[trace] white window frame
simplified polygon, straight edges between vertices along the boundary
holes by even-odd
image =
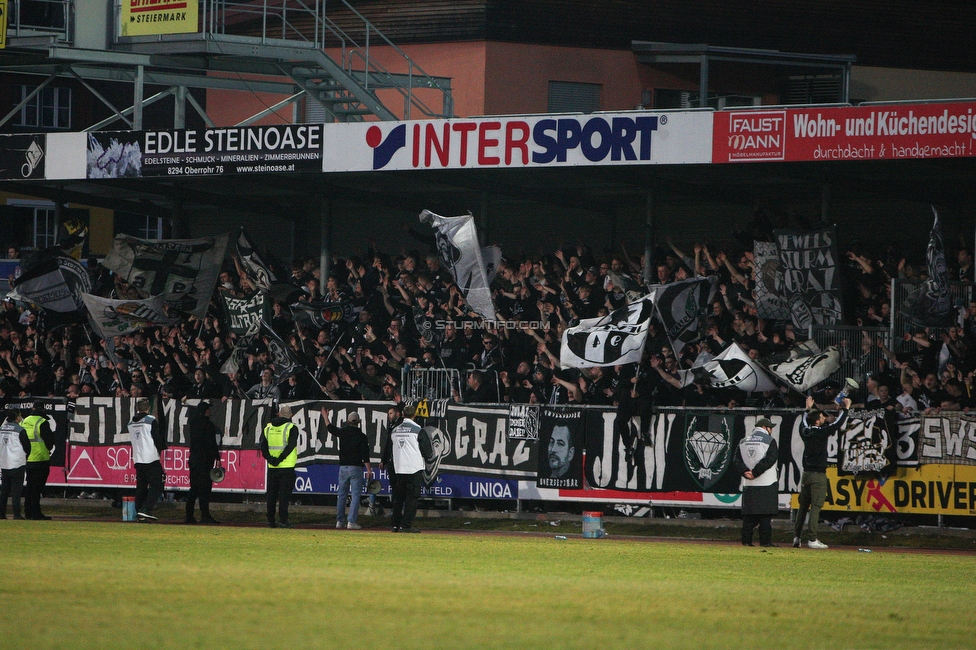
[[[42,89],[23,105],[14,121],[15,126],[26,127],[70,130],[72,122],[72,110],[71,103],[72,97],[71,88],[49,86]],[[20,95],[17,103],[22,101],[35,90],[36,86],[20,85]]]

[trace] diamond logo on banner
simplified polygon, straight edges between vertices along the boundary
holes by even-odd
[[[732,433],[727,419],[723,417],[716,418],[720,421],[720,431],[699,430],[698,416],[692,418],[686,429],[684,454],[687,466],[693,478],[704,489],[708,489],[723,477],[730,463],[731,457],[730,453]],[[704,417],[703,427],[712,428],[714,425],[713,418]]]

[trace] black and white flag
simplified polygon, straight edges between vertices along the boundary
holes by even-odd
[[[59,249],[51,248],[37,253],[24,261],[22,274],[16,280],[8,297],[13,300],[31,304],[42,311],[46,327],[51,328],[82,321],[84,317],[84,303],[82,295],[91,291],[91,279],[85,267],[78,261],[62,253]]]
[[[805,392],[825,380],[840,368],[841,362],[840,349],[836,346],[831,346],[822,352],[812,344],[812,348],[798,346],[791,350],[789,360],[768,366],[769,370],[796,390],[801,392]]]
[[[237,298],[230,291],[219,290],[227,318],[228,330],[233,334],[240,336],[256,332],[260,327],[262,320],[271,318],[271,305],[272,301],[266,292],[260,291],[246,298]]]
[[[709,277],[656,286],[656,304],[658,314],[675,354],[679,354],[685,345],[701,338],[701,325],[716,292],[716,277]]]
[[[270,265],[265,262],[252,244],[243,227],[239,233],[236,244],[236,250],[244,271],[257,288],[263,290],[270,290],[271,286],[279,281]]]
[[[561,344],[560,363],[563,368],[575,368],[613,365],[640,362],[646,341],[647,330],[655,308],[653,292],[638,301],[629,304],[603,317],[582,320],[578,325],[564,331]]]
[[[486,268],[477,234],[473,216],[444,217],[425,210],[420,215],[420,222],[429,224],[434,228],[437,249],[442,262],[452,274],[468,305],[484,319],[494,321],[496,317]]]
[[[943,327],[951,324],[955,317],[948,282],[948,272],[938,213],[933,205],[934,221],[927,250],[928,279],[904,299],[902,311],[910,321],[921,327]]]
[[[118,300],[105,298],[89,294],[83,294],[82,296],[89,313],[89,319],[95,329],[104,340],[109,341],[114,336],[131,332],[158,325],[171,325],[179,323],[181,319],[168,316],[163,300],[157,297],[138,300]]]
[[[754,241],[755,286],[753,292],[755,299],[758,318],[785,321],[790,319],[789,307],[783,292],[783,269],[779,254],[779,249],[775,242]]]
[[[281,384],[300,367],[300,363],[293,351],[287,345],[274,331],[265,320],[263,327],[262,337],[268,349],[271,362],[275,371],[275,385]]]
[[[777,389],[776,385],[759,363],[748,356],[737,344],[733,343],[715,358],[689,370],[679,370],[678,375],[683,387],[696,382],[708,384],[714,388],[733,388],[746,392],[761,392]]]
[[[159,296],[172,308],[203,318],[205,314],[216,284],[228,242],[228,234],[208,238],[171,240],[146,240],[124,235],[117,235],[112,249],[102,263],[146,296]]]

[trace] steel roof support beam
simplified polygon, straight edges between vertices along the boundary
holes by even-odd
[[[108,100],[89,84],[79,75],[73,69],[69,68],[69,71],[76,80],[94,96],[109,108],[117,117],[117,119],[121,119],[128,125],[131,130],[132,126],[132,122],[126,117]]]
[[[123,117],[133,113],[138,108],[140,115],[143,108],[175,93],[175,87],[164,90],[139,103],[122,111],[118,115],[109,117],[83,130],[83,132],[92,132],[97,131]],[[138,127],[135,126],[135,119],[132,126],[133,130],[141,130],[141,119]]]
[[[58,76],[56,74],[50,76],[42,83],[30,93],[5,116],[0,121],[0,125],[1,127],[17,114],[35,97]]]

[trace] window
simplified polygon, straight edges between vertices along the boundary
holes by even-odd
[[[548,113],[559,113],[574,112],[591,113],[600,109],[601,84],[597,84],[570,82],[549,81]]]
[[[41,128],[60,129],[71,129],[71,88],[45,87],[40,92],[35,94],[20,110],[14,119],[14,126]],[[17,105],[33,92],[37,87],[21,85],[19,96],[15,93]]]
[[[54,208],[34,208],[34,223],[33,246],[39,250],[43,250],[56,244],[58,235],[58,224]]]
[[[842,79],[840,75],[811,75],[809,76],[792,76],[787,79],[783,92],[782,99],[783,104],[811,104],[840,102],[842,97]]]
[[[143,239],[165,239],[169,234],[168,221],[160,217],[156,217],[126,212],[119,211],[115,212],[115,234],[124,234]]]
[[[700,107],[700,93],[696,91],[685,91],[669,89],[655,89],[653,93],[654,109],[684,109]],[[708,93],[707,106],[719,110],[730,107],[757,106],[761,105],[761,97],[750,95]]]

